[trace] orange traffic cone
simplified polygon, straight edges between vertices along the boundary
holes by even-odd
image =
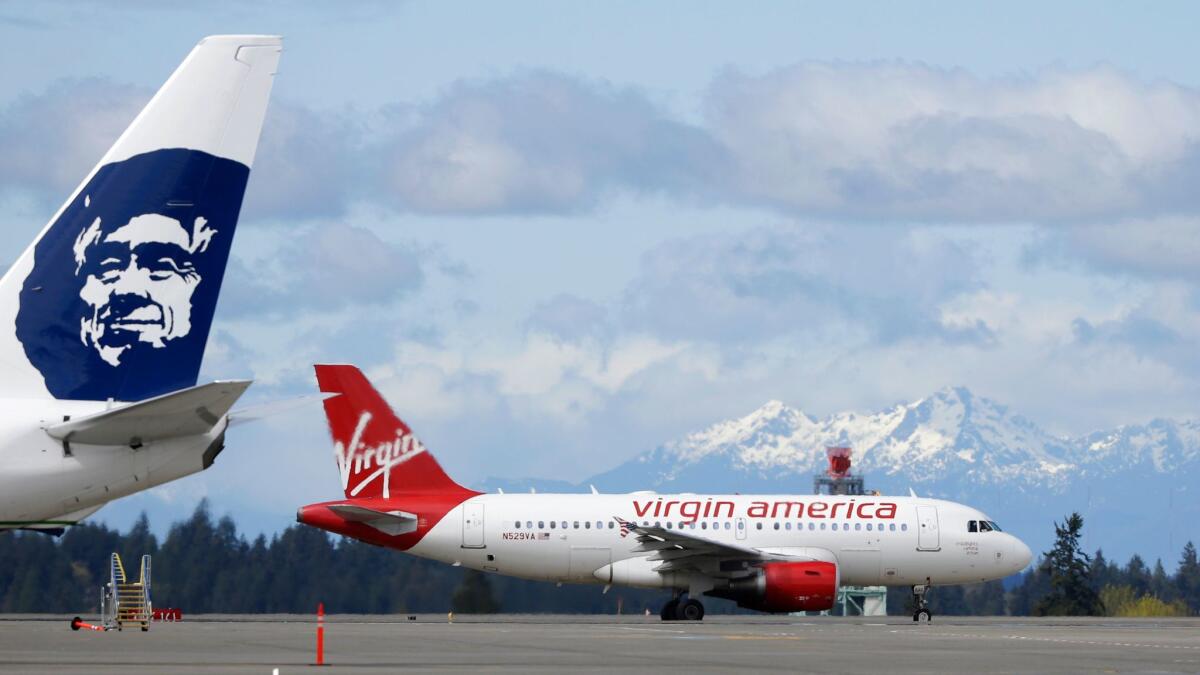
[[[76,616],[71,622],[71,630],[77,631],[82,628],[90,630],[102,632],[106,630],[103,626],[97,626],[83,621],[81,617]]]
[[[317,613],[316,653],[316,662],[310,665],[319,666],[329,665],[324,662],[324,614],[323,603],[319,603]]]

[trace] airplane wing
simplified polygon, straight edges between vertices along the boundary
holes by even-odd
[[[232,406],[252,383],[248,380],[214,382],[185,389],[78,418],[52,424],[43,427],[51,437],[65,442],[100,445],[128,445],[136,447],[148,442],[207,433],[223,418]]]
[[[700,565],[705,562],[738,560],[752,562],[809,560],[809,556],[792,555],[717,541],[682,530],[650,526],[640,526],[635,523],[615,518],[622,529],[636,536],[639,545],[634,552],[649,553],[648,560],[663,562],[653,569],[658,572],[700,569]]]
[[[360,522],[376,529],[390,536],[395,536],[416,531],[417,527],[417,515],[401,511],[383,511],[350,504],[338,504],[327,507],[332,511],[347,521]]]

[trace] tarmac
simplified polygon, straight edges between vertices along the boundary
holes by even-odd
[[[470,672],[507,673],[675,672],[708,673],[778,671],[828,673],[1056,673],[1101,672],[1124,673],[1200,672],[1200,619],[1061,619],[936,617],[932,623],[916,625],[907,617],[834,618],[818,617],[710,616],[700,623],[662,622],[656,617],[552,615],[457,616],[451,624],[445,615],[326,617],[325,668],[314,668],[315,617],[287,615],[243,616],[185,616],[182,623],[154,623],[149,631],[72,632],[67,616],[0,615],[0,673],[86,673],[90,675],[146,673],[324,673]]]

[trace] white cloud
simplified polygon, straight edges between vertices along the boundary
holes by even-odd
[[[267,248],[267,255],[259,257],[235,256],[231,258],[228,272],[229,282],[223,288],[222,309],[230,316],[294,314],[305,309],[335,310],[350,305],[387,305],[403,298],[421,287],[424,277],[422,253],[413,247],[384,241],[371,229],[337,223],[324,223],[296,231],[275,233],[283,243]]]
[[[576,341],[586,339],[603,339],[609,336],[612,326],[607,310],[596,302],[568,294],[558,294],[535,307],[527,322],[530,330],[568,341]]]
[[[104,154],[149,99],[151,93],[143,89],[95,78],[80,80],[67,79],[55,82],[43,92],[18,98],[0,113],[0,146],[5,149],[0,155],[0,180],[6,188],[18,187],[32,191],[57,204],[67,198]]]
[[[552,213],[591,210],[608,190],[619,189],[637,193],[665,190],[695,190],[698,180],[720,152],[702,131],[670,119],[638,91],[537,70],[491,81],[459,81],[437,100],[415,109],[404,109],[409,118],[394,140],[382,149],[384,190],[400,208],[426,212],[483,213],[509,212]]]
[[[807,216],[877,221],[1070,222],[1195,211],[1200,204],[1190,186],[1200,174],[1200,91],[1164,82],[1145,82],[1108,66],[1079,70],[1048,69],[1028,76],[987,79],[965,72],[899,62],[844,63],[806,62],[755,76],[730,70],[716,78],[706,93],[701,125],[684,124],[639,91],[538,71],[485,82],[459,82],[437,100],[409,112],[407,127],[383,153],[384,173],[400,207],[419,211],[475,213],[584,211],[596,207],[607,191],[662,192],[683,200],[727,201]]]
[[[476,337],[454,336],[442,347],[399,342],[389,363],[366,370],[399,414],[410,423],[425,443],[467,480],[478,480],[490,475],[556,475],[576,479],[601,470],[698,422],[706,407],[636,394],[648,386],[659,387],[680,376],[706,382],[719,371],[719,355],[712,348],[663,343],[647,337],[625,337],[613,345],[568,344],[537,334],[527,334],[512,342],[501,336]]]
[[[1092,272],[1117,274],[1150,279],[1180,279],[1195,282],[1200,281],[1200,218],[1192,216],[1165,216],[1156,218],[1123,220],[1119,222],[1069,227],[1046,233],[1046,238],[1030,251],[1032,257],[1046,263],[1052,259],[1085,262]]]
[[[1099,321],[1077,318],[1072,324],[1074,339],[1070,346],[1088,354],[1102,349],[1119,350],[1148,363],[1153,363],[1170,370],[1170,377],[1164,379],[1182,382],[1193,381],[1200,377],[1200,292],[1193,285],[1174,282],[1164,282],[1155,285],[1153,293],[1115,318]]]
[[[1196,213],[1200,207],[1200,90],[1164,82],[1147,82],[1105,65],[1081,70],[1049,69],[1025,76],[990,78],[917,64],[888,61],[864,63],[806,62],[757,75],[726,71],[706,91],[699,124],[685,122],[638,89],[546,71],[527,71],[488,80],[458,80],[432,101],[399,102],[383,111],[316,112],[280,99],[271,106],[247,203],[252,218],[337,217],[358,201],[405,211],[486,215],[508,213],[583,213],[601,207],[610,194],[662,194],[680,202],[726,202],[839,221],[929,222],[1103,222]],[[14,184],[62,192],[71,188],[137,111],[147,92],[99,81],[59,82],[40,94],[18,100],[0,113],[0,137],[7,147],[0,169]]]
[[[881,342],[920,338],[976,341],[989,339],[981,326],[947,326],[942,323],[938,306],[956,294],[973,289],[978,283],[978,261],[971,247],[927,230],[859,226],[850,228],[794,226],[756,229],[730,234],[698,236],[666,242],[644,255],[639,273],[626,290],[621,316],[625,327],[677,339],[712,340],[723,343],[753,342],[785,335],[841,335],[843,340]]]
[[[1109,67],[1074,70],[1051,69],[1023,77],[983,79],[962,71],[898,62],[853,63],[804,63],[755,76],[730,71],[717,79],[709,90],[708,127],[735,159],[737,181],[730,197],[747,203],[768,204],[795,213],[887,220],[912,219],[1000,222],[1008,220],[1061,221],[1196,209],[1195,191],[1177,179],[1179,171],[1194,177],[1200,134],[1200,91],[1164,82],[1147,83]]]
[[[460,334],[447,345],[397,344],[393,362],[376,373],[381,377],[418,378],[422,381],[396,385],[396,392],[425,414],[436,416],[452,412],[454,399],[462,393],[445,396],[450,402],[436,400],[436,394],[449,395],[448,382],[471,385],[485,380],[495,396],[526,400],[524,407],[537,416],[563,414],[561,421],[569,421],[581,412],[594,392],[609,395],[619,390],[632,378],[655,364],[673,358],[687,347],[679,343],[666,343],[647,336],[627,336],[609,345],[596,342],[568,343],[534,332],[515,342],[502,339],[467,338]],[[561,387],[569,380],[586,386],[587,391],[574,389],[581,399],[563,408]],[[417,394],[424,387],[430,392]]]
[[[319,113],[277,97],[269,106],[246,195],[244,213],[249,218],[287,219],[341,216],[345,213],[362,180],[362,122],[347,114]]]

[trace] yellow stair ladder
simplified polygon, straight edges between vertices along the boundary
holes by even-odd
[[[142,558],[139,578],[137,582],[128,581],[120,556],[114,552],[111,557],[111,581],[115,603],[115,622],[118,630],[122,630],[128,624],[139,627],[143,631],[148,631],[152,610],[149,593],[150,581],[150,556],[146,555]]]

